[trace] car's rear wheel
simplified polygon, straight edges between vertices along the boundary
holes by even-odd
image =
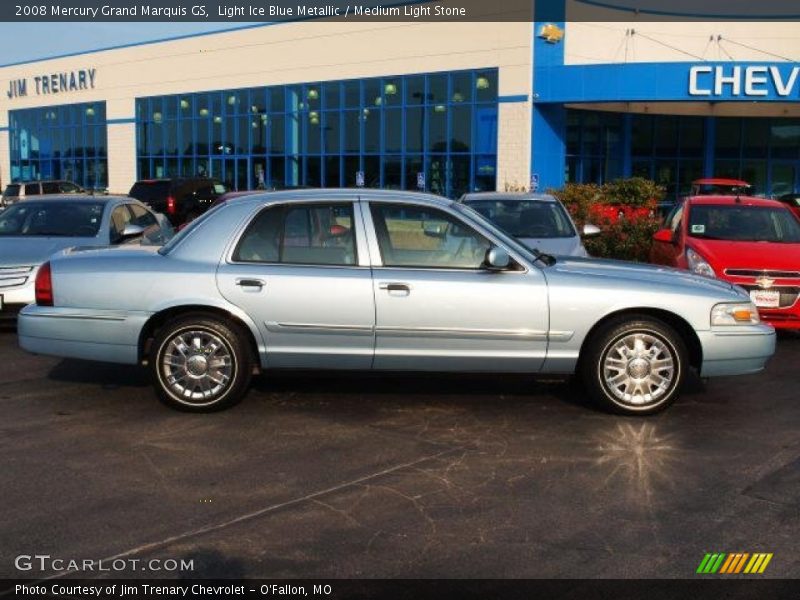
[[[239,402],[246,393],[252,370],[252,357],[246,342],[236,325],[208,315],[198,314],[182,317],[158,330],[152,345],[153,351],[149,364],[155,387],[162,402],[175,409],[191,412],[208,412],[222,410]]]
[[[620,414],[643,415],[659,412],[671,404],[678,396],[688,363],[686,346],[678,333],[665,322],[646,316],[629,316],[613,320],[600,329],[588,342],[585,355],[581,359],[582,380],[592,398],[603,408]]]

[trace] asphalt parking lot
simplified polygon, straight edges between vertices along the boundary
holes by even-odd
[[[193,577],[486,577],[692,577],[705,552],[774,552],[774,557],[763,577],[800,577],[800,336],[781,335],[777,355],[762,375],[690,383],[682,398],[667,412],[652,418],[623,418],[600,413],[585,405],[577,388],[555,381],[535,382],[526,377],[296,375],[258,378],[245,401],[231,411],[208,415],[179,414],[158,403],[144,372],[134,368],[30,356],[17,349],[13,332],[0,333],[1,460],[0,577],[40,577],[53,572],[18,572],[13,565],[18,554],[46,554],[67,559],[193,558]],[[130,571],[127,576],[172,576],[176,574]]]

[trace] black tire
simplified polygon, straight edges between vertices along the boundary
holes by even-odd
[[[682,386],[689,363],[686,345],[678,333],[669,324],[645,315],[626,315],[609,321],[596,331],[588,341],[580,360],[580,374],[585,387],[591,397],[601,408],[614,413],[628,415],[648,415],[662,411],[676,399]]]
[[[181,317],[163,326],[157,333],[151,346],[149,365],[154,387],[161,401],[173,409],[196,413],[220,411],[239,403],[247,392],[252,373],[253,357],[244,334],[237,325],[212,315],[194,312]]]

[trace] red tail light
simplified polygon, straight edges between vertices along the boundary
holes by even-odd
[[[50,262],[45,262],[38,270],[35,281],[35,294],[36,304],[40,306],[53,306],[53,292],[51,271]]]
[[[175,214],[176,210],[176,202],[174,197],[170,195],[167,199],[167,213],[170,214]]]

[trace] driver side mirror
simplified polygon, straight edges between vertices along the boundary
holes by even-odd
[[[595,225],[590,223],[586,223],[583,228],[582,237],[588,238],[593,237],[600,235],[602,231],[599,227]]]
[[[495,271],[500,271],[509,267],[511,259],[507,251],[500,247],[495,246],[487,250],[484,263],[487,269]]]
[[[671,244],[675,242],[673,233],[671,229],[666,228],[657,231],[653,236],[653,240],[659,242]]]
[[[143,235],[145,231],[145,228],[139,225],[128,223],[124,228],[120,236],[120,241],[126,241]]]

